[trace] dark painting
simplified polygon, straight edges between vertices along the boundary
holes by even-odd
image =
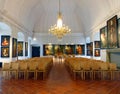
[[[1,47],[1,57],[9,57],[9,47]]]
[[[85,53],[85,45],[76,45],[76,49],[75,47],[76,51],[76,54],[79,55],[84,55]]]
[[[5,46],[3,47],[8,46],[10,45],[10,36],[1,36],[1,46]]]
[[[25,42],[25,56],[28,56],[28,42]]]
[[[100,48],[100,41],[94,41],[95,48]]]
[[[54,45],[54,55],[63,55],[65,52],[65,46],[63,45]]]
[[[87,50],[87,56],[91,56],[91,51],[89,50]]]
[[[118,38],[117,33],[118,33],[117,30],[117,15],[115,16],[109,20],[108,19],[107,23],[108,37],[108,48],[117,48],[118,47],[117,38]]]
[[[90,50],[91,49],[91,45],[92,44],[88,43],[86,44],[87,48],[86,50]]]
[[[90,45],[91,56],[93,56],[93,42],[91,42]]]
[[[21,41],[20,43],[20,40],[17,44],[18,54],[18,56],[23,56],[23,42]]]
[[[45,44],[44,46],[43,44],[44,54],[45,55],[53,55],[53,45],[51,44]]]
[[[12,41],[12,57],[17,57],[17,39],[13,38]]]
[[[118,20],[118,45],[120,49],[120,17]]]
[[[94,52],[95,57],[99,57],[100,55],[100,49],[95,49]]]
[[[65,54],[70,55],[76,54],[75,53],[75,45],[66,45],[65,48]]]
[[[100,29],[100,48],[102,49],[104,49],[108,48],[107,37],[107,27],[106,26]]]

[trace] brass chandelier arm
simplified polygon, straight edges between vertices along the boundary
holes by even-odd
[[[57,37],[58,39],[62,39],[63,37],[64,36],[68,33],[72,32],[70,31],[72,30],[67,27],[69,26],[64,26],[66,25],[62,24],[62,13],[60,11],[60,0],[59,1],[59,10],[58,17],[57,24],[55,24],[55,25],[50,27],[49,32]]]

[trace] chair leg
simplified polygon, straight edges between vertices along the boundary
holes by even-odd
[[[76,79],[76,72],[73,72],[73,77],[75,81]]]

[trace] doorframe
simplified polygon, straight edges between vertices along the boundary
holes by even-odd
[[[41,46],[37,45],[31,45],[31,57],[33,57],[32,54],[32,49],[33,51],[32,47],[39,47],[40,53],[39,54],[39,58],[41,56],[40,52],[41,54]]]

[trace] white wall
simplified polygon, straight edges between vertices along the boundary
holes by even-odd
[[[65,36],[64,36],[62,40],[58,40],[55,36],[47,34],[45,34],[35,33],[33,37],[37,39],[36,40],[32,40],[31,43],[33,45],[35,45],[40,46],[41,50],[41,54],[39,55],[43,56],[43,44],[50,44],[48,43],[55,44],[85,44],[85,39],[83,35],[79,33],[75,34],[71,35],[73,34],[69,34]]]

